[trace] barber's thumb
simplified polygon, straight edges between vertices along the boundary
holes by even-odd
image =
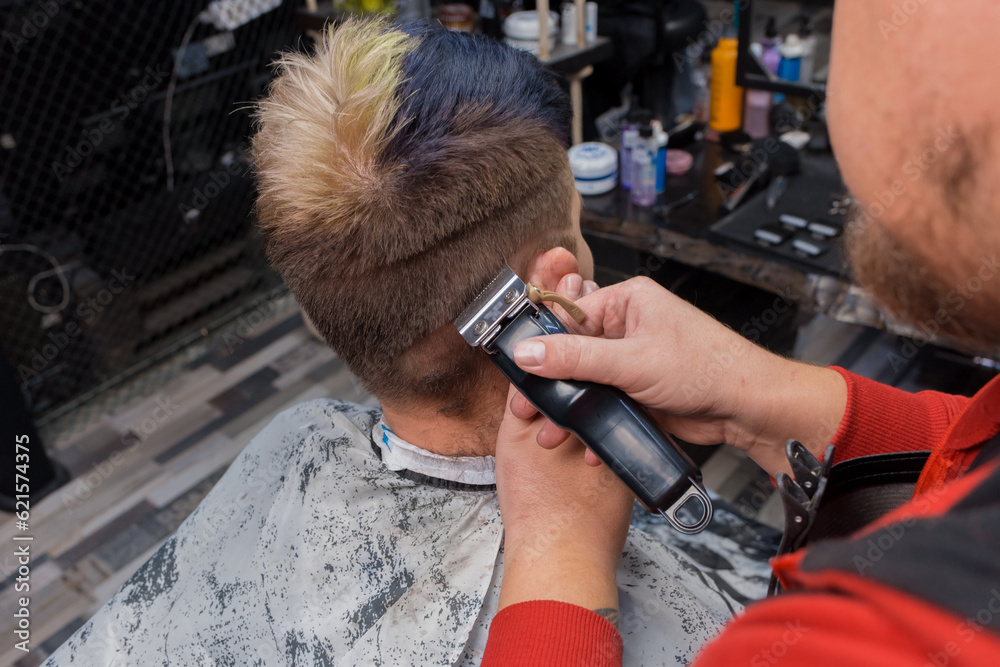
[[[527,339],[516,344],[513,351],[514,361],[523,369],[537,375],[549,378],[600,381],[604,383],[611,383],[619,373],[614,363],[615,350],[608,349],[608,345],[621,344],[621,340],[610,340],[594,337],[566,334],[557,334]],[[616,355],[621,355],[623,350],[618,350]]]

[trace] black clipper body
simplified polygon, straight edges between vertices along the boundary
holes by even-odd
[[[527,286],[506,266],[501,273],[454,322],[460,333],[470,345],[483,347],[504,374],[534,406],[552,422],[574,434],[589,448],[627,485],[648,510],[661,513],[677,531],[690,534],[701,532],[713,517],[711,501],[701,485],[701,471],[679,447],[633,399],[614,387],[588,382],[546,379],[523,371],[513,362],[513,348],[517,342],[535,336],[567,332],[560,322],[544,305],[529,301]],[[692,522],[681,521],[677,511],[690,500],[701,505],[702,514]]]

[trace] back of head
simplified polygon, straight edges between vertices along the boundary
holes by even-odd
[[[420,24],[394,25],[383,19],[349,20],[327,34],[315,55],[288,54],[278,62],[279,72],[258,112],[258,128],[253,144],[259,183],[258,217],[269,257],[317,329],[359,378],[382,400],[431,400],[458,414],[463,411],[471,377],[482,373],[483,355],[467,347],[449,323],[506,262],[525,264],[532,251],[572,243],[570,212],[574,187],[566,156],[570,111],[567,97],[553,76],[530,55],[491,41]]]

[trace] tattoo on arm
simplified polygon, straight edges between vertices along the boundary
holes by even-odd
[[[595,612],[608,620],[617,629],[619,629],[619,610],[612,608],[602,608],[594,610]]]

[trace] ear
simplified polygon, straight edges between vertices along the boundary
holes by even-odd
[[[570,273],[579,273],[579,266],[576,256],[566,248],[560,247],[555,247],[547,251],[534,255],[528,265],[527,280],[537,288],[554,291],[562,277]]]

